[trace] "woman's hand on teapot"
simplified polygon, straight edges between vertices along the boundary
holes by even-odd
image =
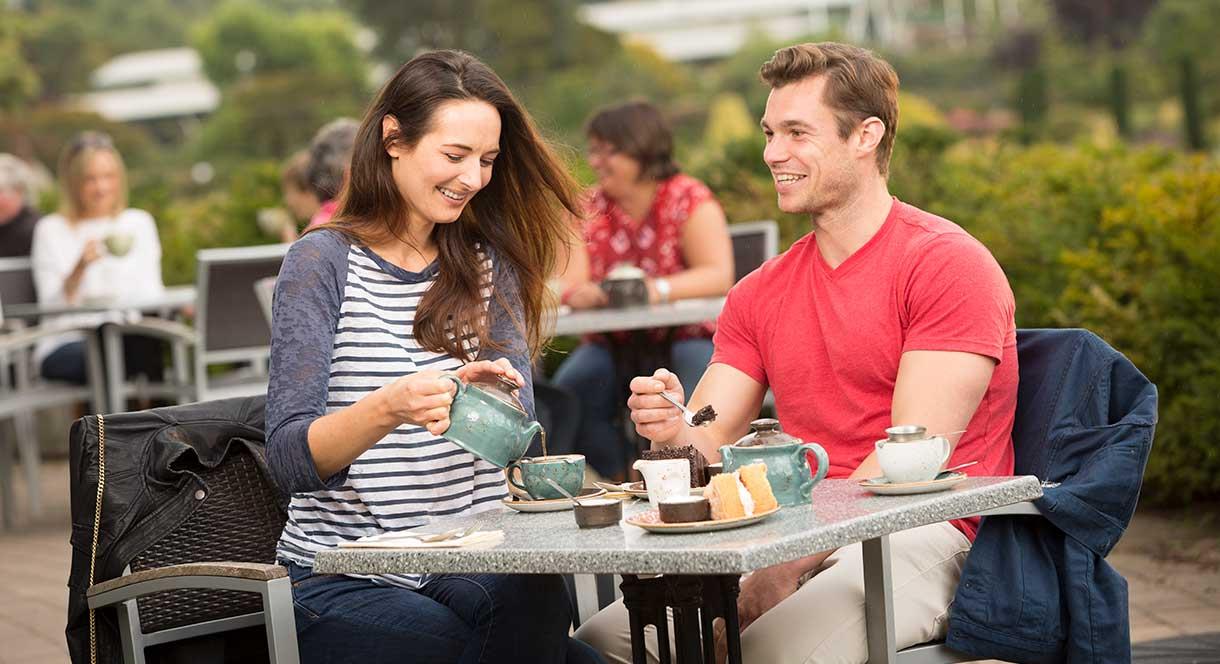
[[[677,376],[665,368],[656,369],[652,376],[638,376],[632,379],[630,386],[632,393],[628,400],[628,406],[638,434],[656,444],[663,444],[674,440],[680,433],[684,425],[680,411],[658,394],[664,390],[681,402],[685,403],[683,388]]]
[[[569,289],[564,295],[563,302],[574,309],[584,309],[605,307],[608,303],[608,296],[598,283],[586,282]]]
[[[519,388],[525,385],[524,379],[507,358],[500,358],[493,361],[480,360],[468,363],[459,368],[452,373],[467,383],[475,381],[485,381],[501,375],[516,383]]]
[[[450,427],[449,414],[454,395],[454,383],[443,378],[441,372],[433,370],[427,370],[401,377],[379,389],[383,394],[385,404],[392,417],[397,421],[425,427],[431,434],[439,436]]]

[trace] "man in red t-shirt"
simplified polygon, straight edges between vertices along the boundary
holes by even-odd
[[[897,76],[889,65],[864,49],[824,42],[781,49],[759,72],[771,89],[762,123],[767,142],[764,158],[773,175],[782,211],[809,214],[814,231],[735,285],[719,319],[712,362],[690,399],[692,409],[713,404],[719,416],[709,427],[687,428],[659,391],[684,395],[684,386],[666,369],[632,380],[629,404],[638,432],[657,446],[692,444],[711,460],[719,459],[718,447],[745,434],[770,387],[784,431],[827,449],[830,478],[870,478],[882,475],[873,447],[889,425],[922,424],[931,432],[958,432],[949,464],[975,460],[971,475],[1009,475],[1014,467],[1011,437],[1018,378],[1013,296],[1002,270],[985,247],[953,223],[898,201],[889,194],[886,179],[897,119]],[[860,544],[757,571],[742,581],[739,603],[744,661],[782,662],[867,661]],[[897,646],[901,648],[943,637],[947,613],[977,523],[968,520],[915,528],[891,536]],[[615,603],[583,626],[577,636],[623,662],[629,659],[625,608]]]

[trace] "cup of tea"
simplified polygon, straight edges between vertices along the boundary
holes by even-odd
[[[103,241],[108,253],[117,257],[121,257],[127,254],[131,249],[134,243],[134,237],[131,233],[115,232],[106,236]]]
[[[925,428],[914,426],[901,426],[887,429],[888,438],[874,442],[879,464],[887,480],[892,483],[922,482],[934,479],[948,460],[951,450],[948,440],[943,436],[927,436]]]
[[[578,454],[566,454],[523,458],[508,465],[505,471],[509,485],[534,500],[547,500],[565,498],[562,494],[546,481],[551,479],[571,495],[576,496],[583,486],[585,467],[585,456]]]

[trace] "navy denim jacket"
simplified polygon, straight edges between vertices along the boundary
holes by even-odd
[[[1131,661],[1126,580],[1104,560],[1126,528],[1134,512],[1157,418],[1157,389],[1133,364],[1098,337],[1085,330],[1018,330],[1020,377],[1017,411],[1013,435],[1016,474],[1033,474],[1044,482],[1044,496],[1035,502],[1044,517],[1014,516],[984,518],[964,569],[950,614],[947,646],[976,656],[1019,662],[1127,662]]]

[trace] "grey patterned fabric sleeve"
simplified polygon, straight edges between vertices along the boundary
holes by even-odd
[[[485,347],[481,349],[477,359],[494,360],[506,357],[521,374],[526,382],[518,394],[531,419],[536,418],[531,363],[528,345],[521,328],[523,317],[523,309],[520,297],[519,283],[515,269],[494,251],[488,251],[493,263],[493,292],[489,303],[488,322],[490,336],[506,349],[499,352]]]
[[[277,279],[273,303],[273,317],[267,410],[267,450],[269,467],[282,490],[291,494],[338,488],[346,482],[347,468],[327,479],[319,478],[308,443],[308,431],[311,423],[326,413],[329,377],[334,341],[346,279],[349,244],[340,234],[326,230],[309,233],[293,244],[286,255]]]

